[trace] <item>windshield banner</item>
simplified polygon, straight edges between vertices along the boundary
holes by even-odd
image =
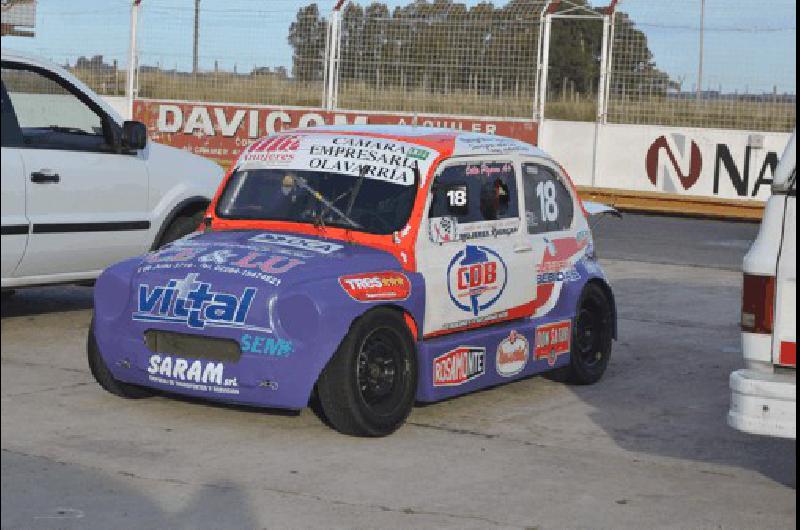
[[[267,137],[251,145],[243,152],[238,161],[239,169],[280,169],[330,172],[375,179],[402,185],[413,185],[415,181],[414,170],[418,168],[421,182],[436,157],[436,151],[416,145],[388,139],[378,139],[355,135],[326,134],[299,132]]]

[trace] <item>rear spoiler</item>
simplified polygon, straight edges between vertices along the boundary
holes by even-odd
[[[594,216],[598,215],[609,214],[616,217],[621,218],[622,216],[621,212],[620,212],[612,206],[592,201],[582,201],[585,210],[589,216]]]

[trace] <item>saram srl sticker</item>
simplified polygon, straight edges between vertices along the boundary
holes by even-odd
[[[549,366],[554,366],[559,356],[570,351],[571,333],[571,321],[567,320],[538,327],[536,330],[535,349],[535,360],[547,359]]]
[[[404,300],[408,298],[411,288],[410,280],[402,273],[394,271],[382,271],[384,272],[366,273],[343,276],[339,278],[339,283],[351,298],[360,302],[383,301],[389,300],[393,301]]]

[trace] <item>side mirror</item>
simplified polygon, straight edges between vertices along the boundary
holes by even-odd
[[[143,123],[136,121],[126,121],[123,123],[122,136],[122,144],[124,148],[132,150],[139,150],[145,148],[147,141],[147,128]]]

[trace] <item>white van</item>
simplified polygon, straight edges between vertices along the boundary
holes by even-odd
[[[0,100],[2,120],[2,288],[4,293],[18,287],[55,283],[91,281],[108,265],[158,247],[195,229],[222,179],[223,171],[218,165],[201,157],[148,140],[145,126],[139,122],[125,121],[104,101],[66,70],[41,59],[3,49]]]
[[[745,257],[743,267],[744,276],[741,320],[743,353],[747,367],[732,373],[730,377],[731,407],[728,416],[728,424],[741,431],[757,434],[796,439],[796,140],[796,131],[791,137],[775,173],[771,196],[766,205],[758,236]]]

